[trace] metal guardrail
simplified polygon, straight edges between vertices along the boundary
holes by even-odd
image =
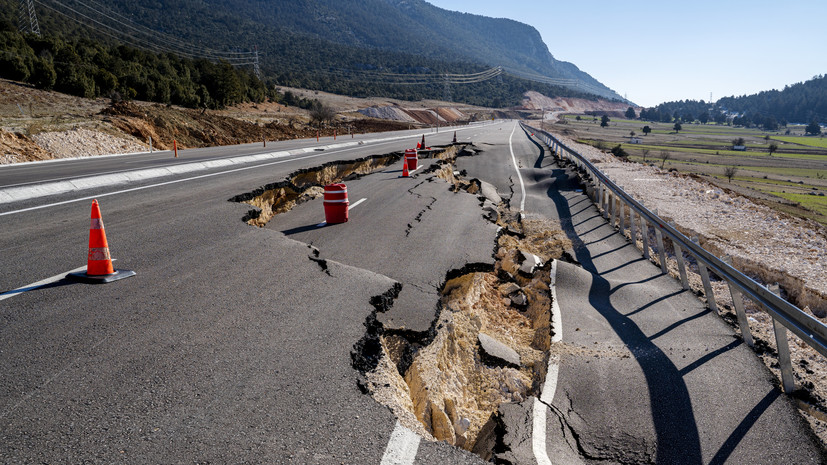
[[[584,157],[547,132],[520,123],[523,127],[541,138],[558,158],[565,158],[588,176],[593,189],[593,199],[613,227],[617,218],[621,232],[625,231],[625,208],[629,209],[629,226],[632,237],[636,239],[636,213],[641,219],[641,229],[645,257],[649,259],[648,228],[652,227],[655,233],[661,266],[666,273],[665,250],[663,244],[663,234],[671,240],[675,251],[683,287],[689,289],[682,251],[689,253],[697,262],[703,282],[709,309],[717,312],[717,307],[709,280],[709,271],[728,283],[742,334],[746,343],[752,348],[753,341],[743,305],[743,295],[758,304],[772,317],[784,390],[788,393],[795,391],[795,385],[786,330],[790,330],[815,350],[827,357],[827,326],[730,265],[729,259],[721,259],[702,248],[694,236],[691,240],[677,230],[673,224],[668,224],[657,215],[657,211],[651,211],[624,191]]]

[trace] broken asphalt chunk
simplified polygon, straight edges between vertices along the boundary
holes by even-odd
[[[490,336],[484,333],[478,333],[478,340],[483,351],[487,355],[503,364],[519,367],[521,362],[520,355],[514,350]]]

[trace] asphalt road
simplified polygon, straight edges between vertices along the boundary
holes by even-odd
[[[440,443],[419,442],[401,434],[392,413],[359,390],[350,354],[373,311],[370,299],[402,285],[392,310],[377,316],[388,326],[423,332],[433,320],[438,289],[448,273],[474,263],[491,264],[496,228],[483,218],[479,200],[421,172],[399,179],[399,165],[347,183],[351,203],[366,199],[351,210],[348,224],[318,226],[324,218],[321,200],[306,202],[257,229],[240,220],[250,207],[227,199],[283,179],[290,173],[327,162],[401,150],[418,142],[421,132],[400,140],[299,154],[240,165],[0,204],[0,458],[2,463],[482,463],[478,457]],[[769,373],[724,324],[636,253],[602,221],[565,171],[511,121],[458,132],[459,141],[471,140],[480,154],[458,159],[458,169],[493,184],[514,207],[525,202],[525,215],[560,219],[572,240],[578,265],[559,263],[557,293],[562,315],[562,341],[555,350],[560,367],[555,396],[543,408],[545,434],[537,438],[537,407],[529,401],[505,408],[506,444],[515,463],[544,463],[537,450],[544,449],[554,464],[582,461],[685,463],[818,463],[821,453],[787,398],[774,386]],[[19,294],[2,293],[85,265],[91,197],[99,199],[115,267],[136,270],[135,277],[99,287],[62,281]],[[30,165],[17,174],[0,168],[1,187],[116,170],[135,159],[143,170],[168,162],[169,153]],[[265,148],[247,147],[184,151],[188,160],[265,152]],[[314,147],[315,140],[268,145],[267,151]],[[428,145],[448,144],[454,132],[425,135]],[[401,436],[404,448],[389,454]]]
[[[61,282],[0,300],[0,463],[76,463],[87,462],[168,463],[380,463],[395,425],[393,414],[359,391],[349,352],[365,332],[364,322],[373,310],[369,298],[389,291],[395,281],[376,272],[328,259],[326,272],[312,259],[308,245],[272,229],[251,227],[240,220],[250,207],[227,199],[284,178],[291,172],[330,161],[391,152],[413,146],[421,138],[421,131],[405,140],[309,154],[250,165],[250,169],[203,177],[198,173],[0,205],[0,293],[61,274],[85,264],[91,200],[73,200],[98,197],[115,266],[137,271],[136,277],[100,286]],[[477,459],[446,446],[426,445],[421,452],[442,463]],[[453,132],[425,136],[428,144],[449,143]],[[60,162],[38,166],[59,171]],[[400,209],[400,225],[411,219]]]

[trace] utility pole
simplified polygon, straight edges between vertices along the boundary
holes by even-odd
[[[18,18],[19,22],[19,30],[23,33],[32,33],[38,36],[41,35],[35,12],[33,0],[20,0],[19,9],[19,14]]]
[[[254,48],[255,49],[254,64],[254,72],[260,81],[261,79],[261,75],[259,63],[259,56],[257,46],[256,44]]]
[[[449,77],[447,74],[444,76],[443,97],[443,101],[447,102],[451,101],[451,91]]]

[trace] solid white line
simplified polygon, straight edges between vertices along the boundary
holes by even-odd
[[[66,277],[67,274],[86,270],[86,265],[55,276],[9,291],[0,294],[0,301],[10,298],[15,296],[47,285],[61,280]]]
[[[420,441],[420,437],[411,430],[403,426],[397,421],[386,449],[381,461],[379,465],[413,465]]]
[[[363,198],[348,207],[348,211],[352,210],[354,208],[360,204],[367,200],[367,198]],[[324,221],[316,225],[316,227],[323,227],[327,225],[326,221]]]
[[[363,198],[361,199],[349,206],[349,210],[351,210],[354,208],[367,200],[367,198]]]
[[[27,183],[23,183],[32,187],[12,187],[4,186],[0,187],[0,203],[5,203],[64,193],[84,188],[105,187],[134,181],[138,179],[146,179],[203,170],[230,165],[254,162],[267,159],[281,158],[307,152],[329,149],[343,149],[347,147],[362,148],[364,144],[383,144],[420,136],[414,134],[347,142],[330,145],[310,147],[273,152],[214,158],[205,160],[182,163],[153,168],[116,172],[106,175],[95,174],[78,178],[71,178],[67,181]],[[121,156],[120,154],[89,157],[82,158],[95,159],[111,156]],[[39,162],[26,162],[24,164],[53,162],[59,160],[47,160]],[[23,163],[0,165],[1,166],[20,167]],[[467,127],[458,129],[460,131],[472,129]]]
[[[548,406],[552,403],[556,390],[559,372],[558,357],[550,357],[546,376],[540,397],[535,399],[533,407],[533,419],[532,448],[538,465],[551,465],[546,446],[546,420]],[[558,260],[553,260],[550,274],[550,288],[552,301],[551,316],[551,322],[554,333],[551,339],[551,344],[562,342],[562,320],[556,292],[556,275]]]
[[[64,201],[6,212],[0,213],[0,216],[4,216],[19,213],[36,210],[104,197],[148,189],[195,180],[217,176],[274,165],[295,161],[299,161],[346,151],[356,150],[362,147],[355,147],[340,150],[339,152],[321,152],[306,156],[280,160],[273,162],[238,168],[230,170],[196,176],[192,177],[169,181],[111,192],[98,194],[70,200]]]
[[[515,123],[514,127],[511,134],[509,138],[509,147],[511,154],[512,159],[518,178],[520,182],[522,199],[520,205],[520,212],[524,211],[525,207],[526,193],[524,184],[523,179],[520,173],[519,169],[513,149],[512,141],[515,130],[516,132],[517,123]]]
[[[532,448],[538,465],[552,465],[546,451],[546,414],[547,406],[535,397],[533,405],[533,429]]]

